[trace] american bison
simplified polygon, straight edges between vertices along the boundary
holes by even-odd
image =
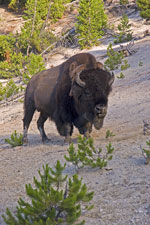
[[[60,65],[47,70],[43,71],[32,77],[26,88],[24,104],[24,110],[23,129],[24,127],[23,142],[27,143],[27,132],[35,110],[41,112],[37,122],[37,126],[40,132],[43,142],[48,140],[44,130],[44,124],[48,117],[55,122],[58,131],[60,135],[65,136],[65,141],[70,143],[73,130],[73,126],[77,127],[80,133],[88,137],[92,130],[92,124],[97,129],[101,128],[103,124],[103,120],[107,111],[108,96],[111,90],[111,87],[114,80],[114,75],[109,73],[108,71],[103,70],[103,66],[101,63],[97,62],[94,56],[88,53],[81,53],[73,56],[65,62]]]

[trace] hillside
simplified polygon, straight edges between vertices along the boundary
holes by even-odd
[[[107,170],[95,170],[87,168],[79,170],[79,175],[87,185],[90,191],[94,191],[94,208],[90,211],[82,216],[85,220],[87,225],[150,225],[150,178],[149,173],[150,169],[150,165],[145,165],[145,160],[139,146],[146,147],[146,141],[150,139],[150,130],[144,136],[143,131],[144,126],[143,120],[150,122],[150,24],[139,16],[139,13],[133,1],[133,7],[123,8],[118,7],[117,3],[110,4],[107,8],[109,16],[109,22],[116,27],[120,20],[122,11],[128,14],[132,28],[134,40],[134,44],[131,49],[131,54],[126,57],[130,66],[128,69],[123,71],[125,77],[122,79],[117,78],[120,74],[120,69],[115,70],[115,81],[113,85],[113,89],[109,98],[108,112],[104,122],[103,128],[99,131],[93,130],[92,135],[95,145],[104,148],[110,141],[115,149],[113,160],[109,162]],[[36,123],[38,116],[38,112],[36,112],[29,128],[29,146],[12,148],[5,142],[5,138],[9,138],[11,134],[16,129],[18,133],[22,133],[23,104],[18,101],[19,98],[0,103],[0,203],[0,225],[5,225],[1,216],[5,212],[7,207],[14,212],[19,197],[25,198],[25,184],[32,183],[33,177],[38,175],[38,170],[42,169],[42,165],[48,163],[52,168],[58,159],[64,162],[64,156],[67,152],[68,145],[64,143],[63,138],[59,136],[53,122],[47,121],[45,125],[45,129],[51,142],[47,144],[42,144]],[[46,65],[47,69],[63,62],[68,58],[76,53],[81,52],[79,48],[60,48],[52,55],[45,55]],[[101,45],[84,51],[95,55],[98,61],[104,62],[106,59],[106,53],[109,42],[113,40],[112,33],[108,31],[106,36],[101,41]],[[6,24],[8,24],[8,14],[11,21],[18,18],[14,30],[21,25],[22,19],[10,12],[6,12],[4,8],[0,8],[0,13],[6,13]],[[66,19],[70,25],[67,17],[57,23],[57,31],[61,27],[66,26]],[[74,166],[68,166],[65,172],[71,175],[74,173]],[[111,131],[116,135],[108,139],[105,136],[107,130]],[[79,133],[75,128],[73,135],[73,140],[75,144]],[[0,34],[5,28],[0,20]],[[10,32],[10,26],[14,26],[15,21],[7,28]],[[115,49],[120,48],[119,44],[114,46]],[[124,47],[128,44],[124,42]]]

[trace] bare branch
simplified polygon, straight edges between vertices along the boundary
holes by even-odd
[[[34,13],[33,20],[31,33],[30,37],[32,38],[35,27],[36,14],[37,6],[37,0],[35,0],[34,9]],[[29,42],[27,49],[27,57],[29,54],[29,50],[31,46],[30,47],[30,43]]]
[[[37,0],[35,0],[34,11],[34,15],[33,20],[31,34],[31,38],[33,35],[33,34],[35,26],[36,14],[37,4]]]
[[[50,1],[48,9],[48,11],[45,22],[43,23],[40,33],[39,37],[40,36],[41,36],[42,33],[47,25],[48,19],[49,19],[50,11],[52,3],[52,1]]]
[[[119,50],[123,52],[125,56],[132,55],[134,52],[135,54],[135,51],[130,49],[133,47],[134,43],[134,39],[132,39],[129,44],[125,45],[120,45],[121,49],[122,50]]]
[[[60,48],[60,47],[65,45],[63,45],[65,41],[65,40],[67,37],[68,36],[73,32],[75,31],[73,27],[71,30],[70,30],[57,41],[55,42],[51,45],[46,48],[40,55],[42,55],[51,48],[52,48],[52,52],[50,53],[53,53],[53,51],[57,51],[56,48]],[[71,40],[70,41],[71,43]]]

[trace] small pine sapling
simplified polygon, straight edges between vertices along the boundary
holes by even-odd
[[[58,160],[54,169],[50,168],[46,163],[45,167],[43,166],[44,173],[42,174],[39,170],[40,182],[34,176],[34,189],[30,184],[26,185],[26,193],[30,200],[29,202],[25,202],[22,198],[19,199],[17,208],[15,214],[12,214],[7,207],[6,213],[3,217],[6,224],[11,225],[27,225],[31,224],[38,225],[44,225],[73,224],[78,220],[82,212],[83,207],[86,210],[90,210],[93,206],[89,204],[93,197],[94,192],[88,192],[86,184],[82,184],[82,179],[79,179],[77,174],[73,175],[73,177],[68,179],[67,174],[66,176],[62,175],[66,165],[63,166]],[[84,224],[84,220],[77,224],[80,225]]]
[[[112,45],[112,43],[109,43],[109,46],[107,48],[107,54],[108,58],[107,59],[104,63],[105,70],[106,69],[114,70],[117,69],[120,64],[122,63],[122,59],[124,58],[123,52],[118,52],[113,50]]]
[[[87,139],[87,138],[79,136],[78,141],[78,149],[76,150],[73,144],[70,145],[68,151],[68,156],[65,155],[64,158],[68,161],[72,163],[75,167],[78,172],[79,167],[80,168],[82,168],[85,166],[89,166],[93,168],[97,168],[102,169],[102,168],[107,166],[107,160],[111,160],[112,158],[112,154],[114,150],[110,142],[106,147],[107,149],[107,153],[102,158],[101,154],[102,150],[100,147],[98,150],[94,147],[94,142],[92,138]]]
[[[106,133],[105,138],[107,138],[115,136],[115,134],[109,130],[107,130]]]
[[[17,86],[13,80],[11,79],[7,82],[6,86],[3,86],[1,82],[0,85],[0,101],[8,98],[16,94],[21,90],[21,86]]]
[[[147,145],[149,149],[147,149],[140,147],[142,151],[143,155],[146,160],[146,164],[149,164],[150,162],[150,141],[146,141],[146,145]]]
[[[23,135],[20,133],[19,135],[15,129],[14,133],[12,133],[10,139],[8,138],[5,139],[5,142],[9,144],[13,147],[19,146],[23,145]]]
[[[122,79],[126,76],[121,72],[119,76],[117,76],[118,79]]]
[[[128,17],[127,15],[123,15],[123,16],[119,25],[118,26],[118,31],[119,31],[118,35],[115,36],[116,38],[114,41],[115,44],[120,43],[121,43],[132,40],[132,33],[130,27],[131,29],[131,24],[129,22]]]
[[[17,86],[13,80],[11,79],[7,82],[6,87],[4,87],[5,93],[5,97],[8,98],[13,95],[17,94],[18,93],[20,88],[18,87]]]
[[[123,60],[123,64],[121,66],[121,70],[125,70],[129,68],[130,67],[130,63],[129,65],[127,60]]]
[[[139,63],[140,68],[142,65],[143,67],[143,62],[141,60]]]
[[[5,91],[3,86],[1,82],[0,83],[0,101],[2,101],[3,100],[5,95]]]

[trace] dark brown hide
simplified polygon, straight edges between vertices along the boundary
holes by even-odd
[[[39,130],[43,141],[47,141],[47,137],[44,130],[44,124],[48,117],[55,122],[58,131],[60,135],[65,136],[68,142],[73,131],[73,118],[75,113],[72,107],[73,103],[73,99],[69,95],[73,81],[71,80],[70,71],[72,71],[72,65],[78,66],[84,64],[86,68],[96,68],[97,64],[96,60],[94,56],[88,53],[81,53],[71,57],[67,61],[60,65],[47,70],[43,71],[32,77],[26,88],[24,104],[24,117],[23,121],[24,135],[23,141],[27,143],[27,132],[35,110],[39,110],[40,114],[37,124]]]

